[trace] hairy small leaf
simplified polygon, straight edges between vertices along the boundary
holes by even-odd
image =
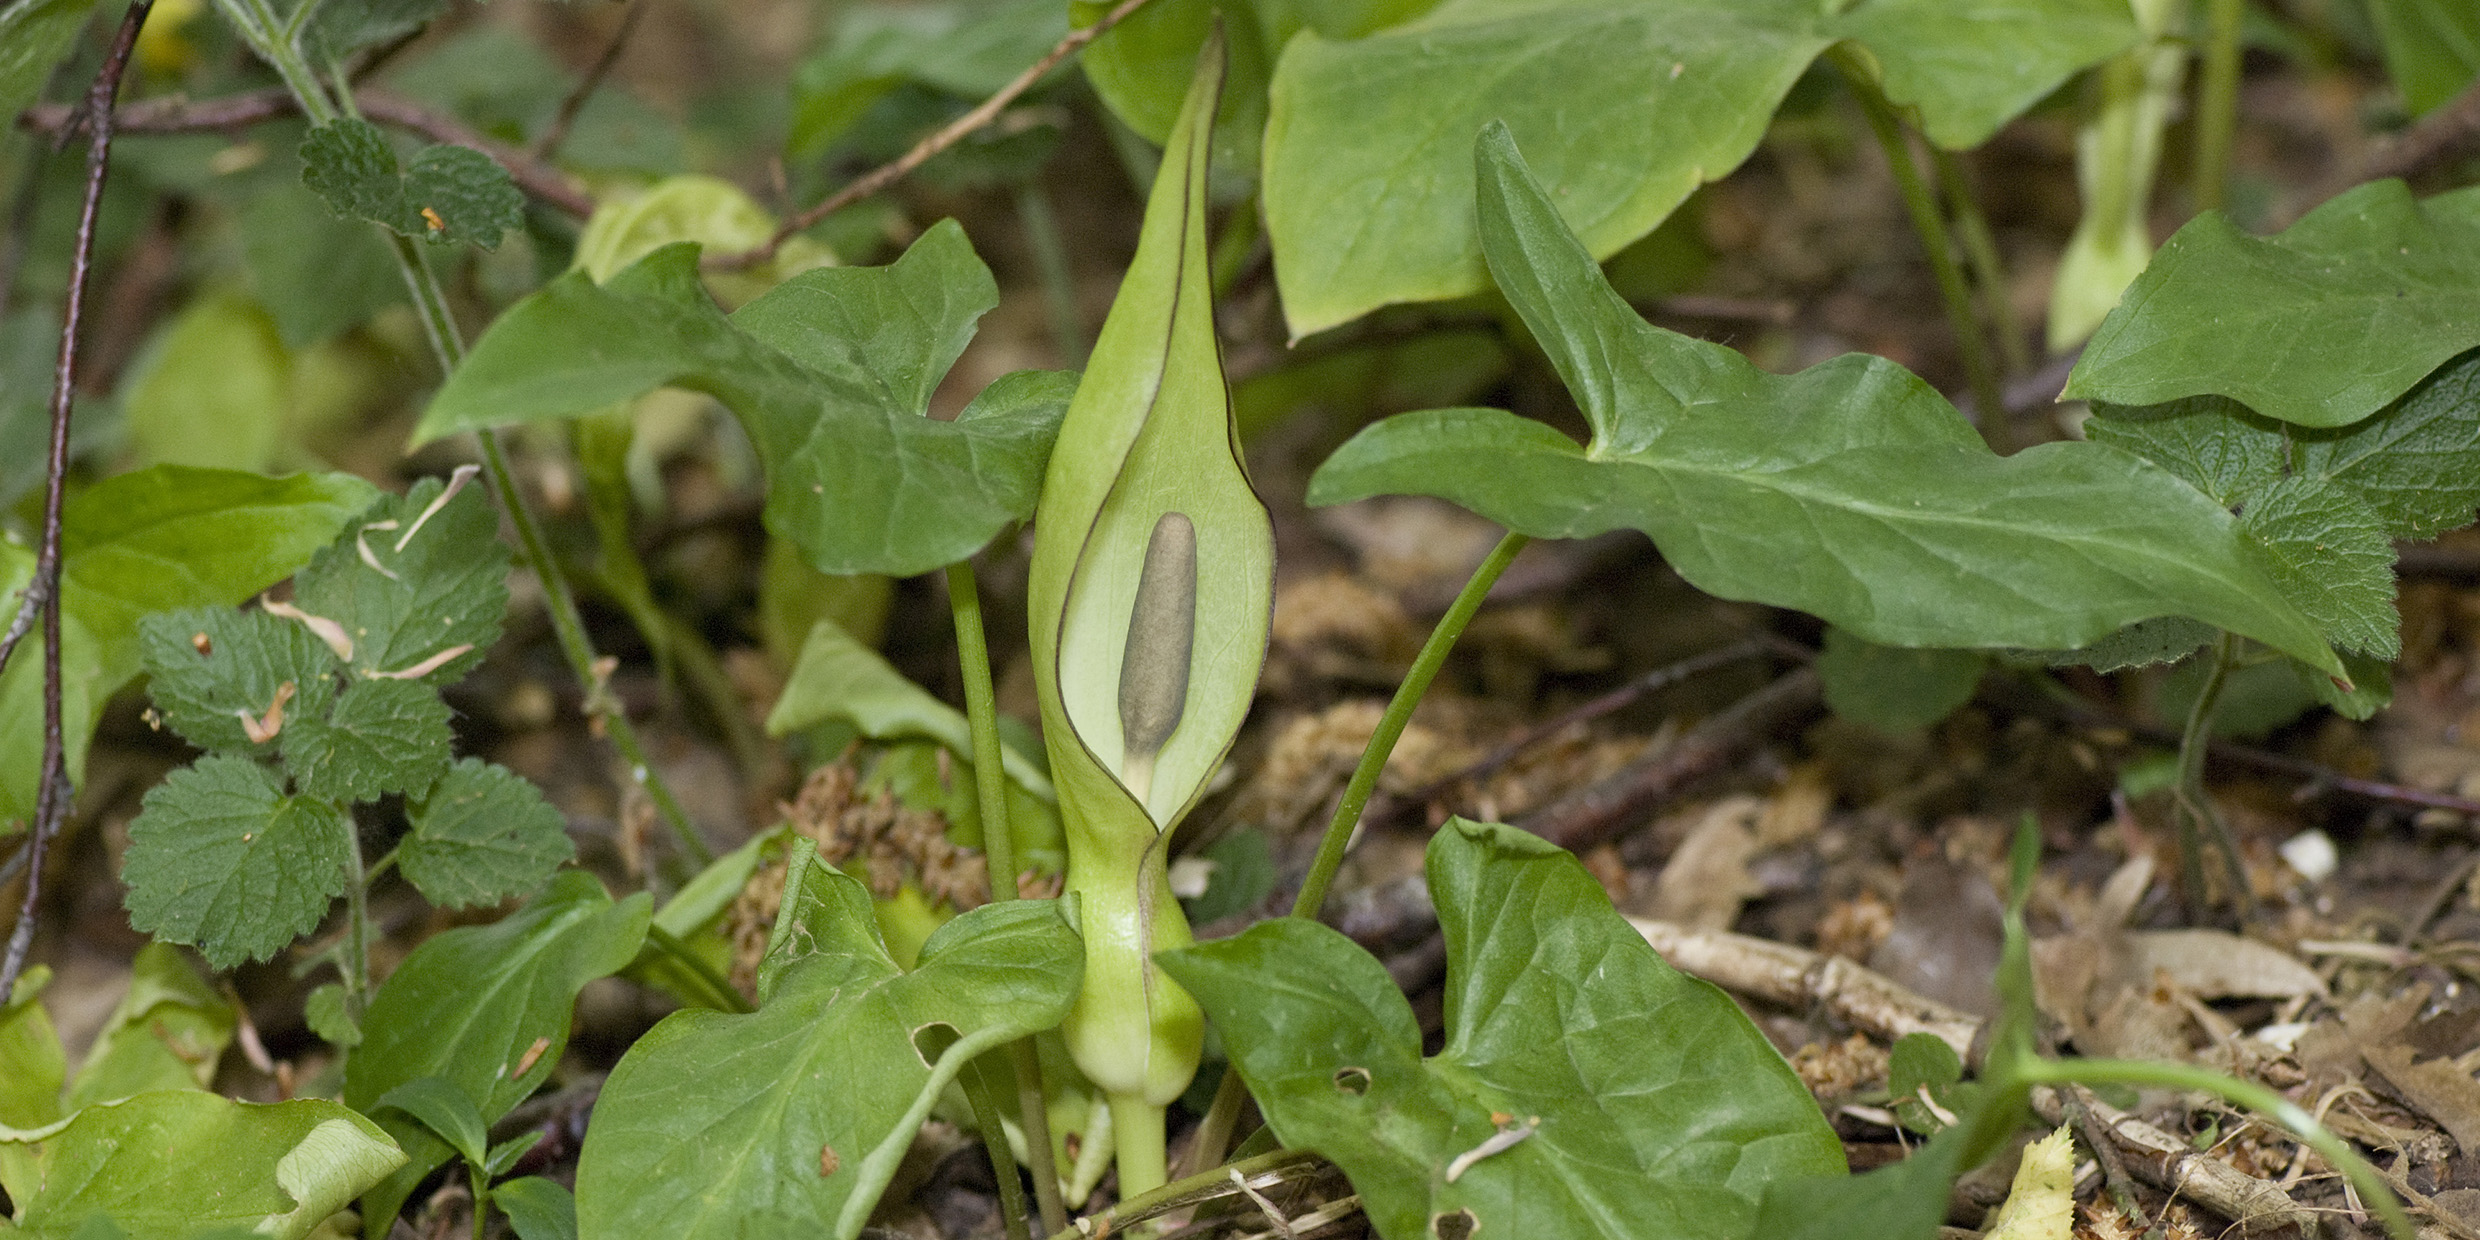
[[[201,605],[231,606],[292,572],[371,499],[373,488],[348,474],[277,477],[175,466],[157,466],[105,479],[69,498],[64,511],[62,600],[65,758],[73,778],[80,772],[98,706],[140,670],[139,622],[145,614]],[[43,741],[42,654],[39,636],[31,637],[0,675],[0,822],[24,818],[33,809]],[[0,542],[0,586],[13,590],[32,577],[33,555]]]
[[[454,683],[480,663],[499,633],[507,602],[508,550],[497,538],[498,514],[480,487],[464,484],[442,503],[449,483],[426,477],[401,496],[383,497],[360,515],[342,537],[316,554],[295,579],[295,607],[339,624],[354,645],[350,668],[357,678],[402,678],[433,687]]]
[[[246,758],[213,754],[173,774],[146,795],[141,813],[129,826],[130,843],[122,872],[132,926],[169,941],[195,945],[212,966],[223,970],[249,959],[267,959],[319,923],[333,899],[344,891],[351,862],[350,820],[320,800],[287,796],[269,771]]]
[[[402,236],[446,243],[468,242],[495,249],[505,233],[522,225],[523,197],[504,170],[486,154],[462,145],[434,144],[424,147],[409,164],[401,165],[384,135],[368,121],[348,117],[312,129],[300,148],[304,182],[323,197],[337,215],[373,221]]]
[[[332,695],[340,665],[318,639],[301,625],[265,613],[220,607],[186,609],[147,616],[139,625],[141,656],[155,708],[183,738],[200,747],[226,753],[271,754],[302,715],[319,713]],[[273,712],[286,729],[265,740],[254,739],[251,732]]]
[[[575,854],[561,815],[532,783],[499,766],[468,758],[461,760],[407,812],[413,829],[399,846],[398,863],[408,879],[433,903],[446,907],[478,906],[534,891]]]
[[[421,683],[398,680],[363,680],[350,683],[323,716],[312,712],[288,726],[281,740],[285,766],[303,794],[347,803],[374,800],[388,792],[421,793],[448,768],[451,739],[448,708],[435,689]]]

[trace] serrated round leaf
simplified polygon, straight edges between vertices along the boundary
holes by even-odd
[[[385,496],[362,513],[333,544],[321,550],[294,578],[295,606],[338,623],[355,644],[351,666],[356,679],[404,679],[433,688],[454,683],[480,663],[499,634],[507,603],[508,548],[497,538],[498,514],[481,485],[467,485],[431,512],[446,483],[426,477],[401,496]],[[465,649],[442,662],[434,661],[459,647]],[[426,667],[418,677],[404,674]]]
[[[2267,577],[2228,511],[2155,465],[2093,443],[2051,443],[2000,459],[1934,389],[1884,358],[1845,356],[1788,376],[1765,373],[1734,351],[1650,326],[1612,290],[1523,164],[1504,128],[1480,141],[1480,225],[1495,276],[1576,399],[1595,434],[1587,447],[1540,423],[1495,410],[1446,410],[1400,415],[1361,431],[1312,477],[1309,502],[1323,505],[1385,493],[1441,496],[1528,535],[1573,538],[1629,527],[1646,533],[1687,581],[1716,596],[1798,608],[1883,646],[1948,648],[2082,646],[2138,619],[2187,614],[2340,672],[2316,627]]]
[[[247,758],[213,755],[177,772],[145,796],[141,813],[129,826],[130,843],[122,874],[132,926],[167,940],[194,945],[214,968],[225,969],[249,959],[269,959],[295,939],[315,928],[349,877],[353,823],[331,806],[308,798],[286,796],[270,772]]]
[[[140,654],[155,707],[170,726],[193,745],[222,752],[268,755],[303,716],[319,714],[333,693],[338,664],[326,647],[303,626],[256,610],[244,612],[226,608],[189,608],[145,617],[139,628]],[[253,740],[243,722],[245,714],[254,726],[267,720],[280,695],[286,698],[279,716],[286,729],[264,743]]]
[[[398,863],[408,879],[432,902],[447,908],[485,905],[535,890],[575,854],[562,816],[531,782],[501,767],[468,757],[456,763],[408,814],[413,828],[398,847]]]
[[[280,738],[285,765],[299,791],[307,795],[347,803],[370,801],[390,792],[419,793],[447,770],[451,743],[448,708],[435,689],[420,682],[357,680],[348,685],[323,718],[311,713],[289,724]]]
[[[145,614],[194,606],[231,606],[293,572],[375,493],[368,483],[346,474],[268,476],[168,465],[113,476],[70,497],[64,512],[62,586],[63,739],[73,779],[81,770],[97,707],[140,669],[138,623]],[[32,812],[43,741],[42,654],[39,638],[34,638],[0,675],[0,822],[25,819]],[[0,584],[15,588],[31,577],[33,555],[0,543]]]
[[[1267,1120],[1287,1147],[1313,1149],[1343,1167],[1380,1234],[1394,1240],[1432,1236],[1432,1218],[1469,1210],[1480,1234],[1559,1240],[1622,1236],[1745,1238],[1766,1187],[1789,1178],[1841,1173],[1842,1149],[1799,1079],[1726,994],[1671,969],[1616,912],[1582,865],[1550,844],[1512,828],[1454,820],[1433,839],[1427,871],[1448,946],[1445,1049],[1424,1060],[1418,1021],[1380,963],[1336,931],[1300,918],[1263,922],[1238,936],[1163,955],[1163,966],[1206,1005]],[[1532,1128],[1530,1136],[1474,1156],[1513,1128]]]
[[[2359,421],[2397,399],[2454,355],[2480,345],[2480,187],[2417,201],[2399,180],[2367,183],[2336,197],[2273,238],[2248,237],[2219,212],[2200,214],[2167,242],[2088,343],[2062,395],[2066,397],[2144,406],[2199,395],[2227,396],[2268,417],[2309,427],[2335,427]]]
[[[408,165],[404,179],[405,205],[422,225],[421,237],[438,243],[474,243],[486,249],[495,249],[504,234],[523,225],[524,199],[507,172],[483,152],[461,145],[441,143],[424,147]]]
[[[880,943],[865,888],[824,864],[808,864],[788,887],[776,937],[774,984],[756,1014],[678,1011],[637,1042],[607,1080],[586,1139],[576,1192],[581,1235],[595,1237],[667,1236],[680,1240],[719,1240],[751,1233],[854,1236],[935,1097],[967,1056],[1058,1023],[1076,995],[1083,949],[1053,900],[984,905],[951,921],[925,944],[917,971],[902,972]],[[958,1037],[932,1064],[917,1037],[940,1024]]]

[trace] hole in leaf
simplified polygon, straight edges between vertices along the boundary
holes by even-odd
[[[1355,1096],[1361,1096],[1367,1093],[1371,1080],[1371,1075],[1366,1069],[1358,1067],[1347,1067],[1336,1071],[1334,1081],[1339,1090]]]
[[[912,1035],[912,1044],[926,1066],[933,1066],[942,1054],[959,1039],[960,1034],[954,1027],[943,1022],[932,1022],[917,1028]]]
[[[1440,1213],[1431,1218],[1430,1233],[1439,1240],[1468,1240],[1480,1230],[1479,1219],[1470,1209],[1466,1208],[1449,1213]]]

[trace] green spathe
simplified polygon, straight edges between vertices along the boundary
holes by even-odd
[[[1267,642],[1272,590],[1272,528],[1243,470],[1213,325],[1206,241],[1208,136],[1224,72],[1219,40],[1203,54],[1149,202],[1137,252],[1064,420],[1041,495],[1029,601],[1036,678],[1087,954],[1086,986],[1063,1031],[1079,1067],[1113,1099],[1124,1192],[1142,1191],[1161,1176],[1159,1109],[1181,1093],[1195,1072],[1203,1022],[1192,1000],[1147,961],[1152,952],[1186,944],[1189,931],[1164,877],[1168,834],[1194,804],[1227,751],[1251,702]],[[1185,667],[1185,692],[1163,691],[1177,668]]]

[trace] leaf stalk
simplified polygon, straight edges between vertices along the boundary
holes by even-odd
[[[1926,251],[1967,377],[1967,383],[1981,415],[1981,430],[2002,451],[2009,432],[2004,419],[2004,400],[1980,330],[1946,224],[1912,154],[1900,119],[1868,69],[1852,53],[1839,47],[1828,53],[1847,81],[1887,159],[1914,229]]]
[[[1018,898],[1011,820],[1008,809],[994,685],[976,574],[970,561],[959,561],[945,569],[973,752],[973,765],[991,902],[998,903]],[[1067,1226],[1049,1134],[1047,1107],[1036,1048],[1031,1037],[1011,1041],[1007,1049],[1017,1083],[1019,1115],[1026,1149],[1026,1164],[1034,1182],[1037,1208],[1045,1234]],[[1012,1236],[1023,1207],[1021,1201],[1007,1213]],[[995,1168],[1008,1149],[1002,1137],[992,1153]],[[1003,1182],[1011,1178],[1012,1167],[1000,1175]]]

